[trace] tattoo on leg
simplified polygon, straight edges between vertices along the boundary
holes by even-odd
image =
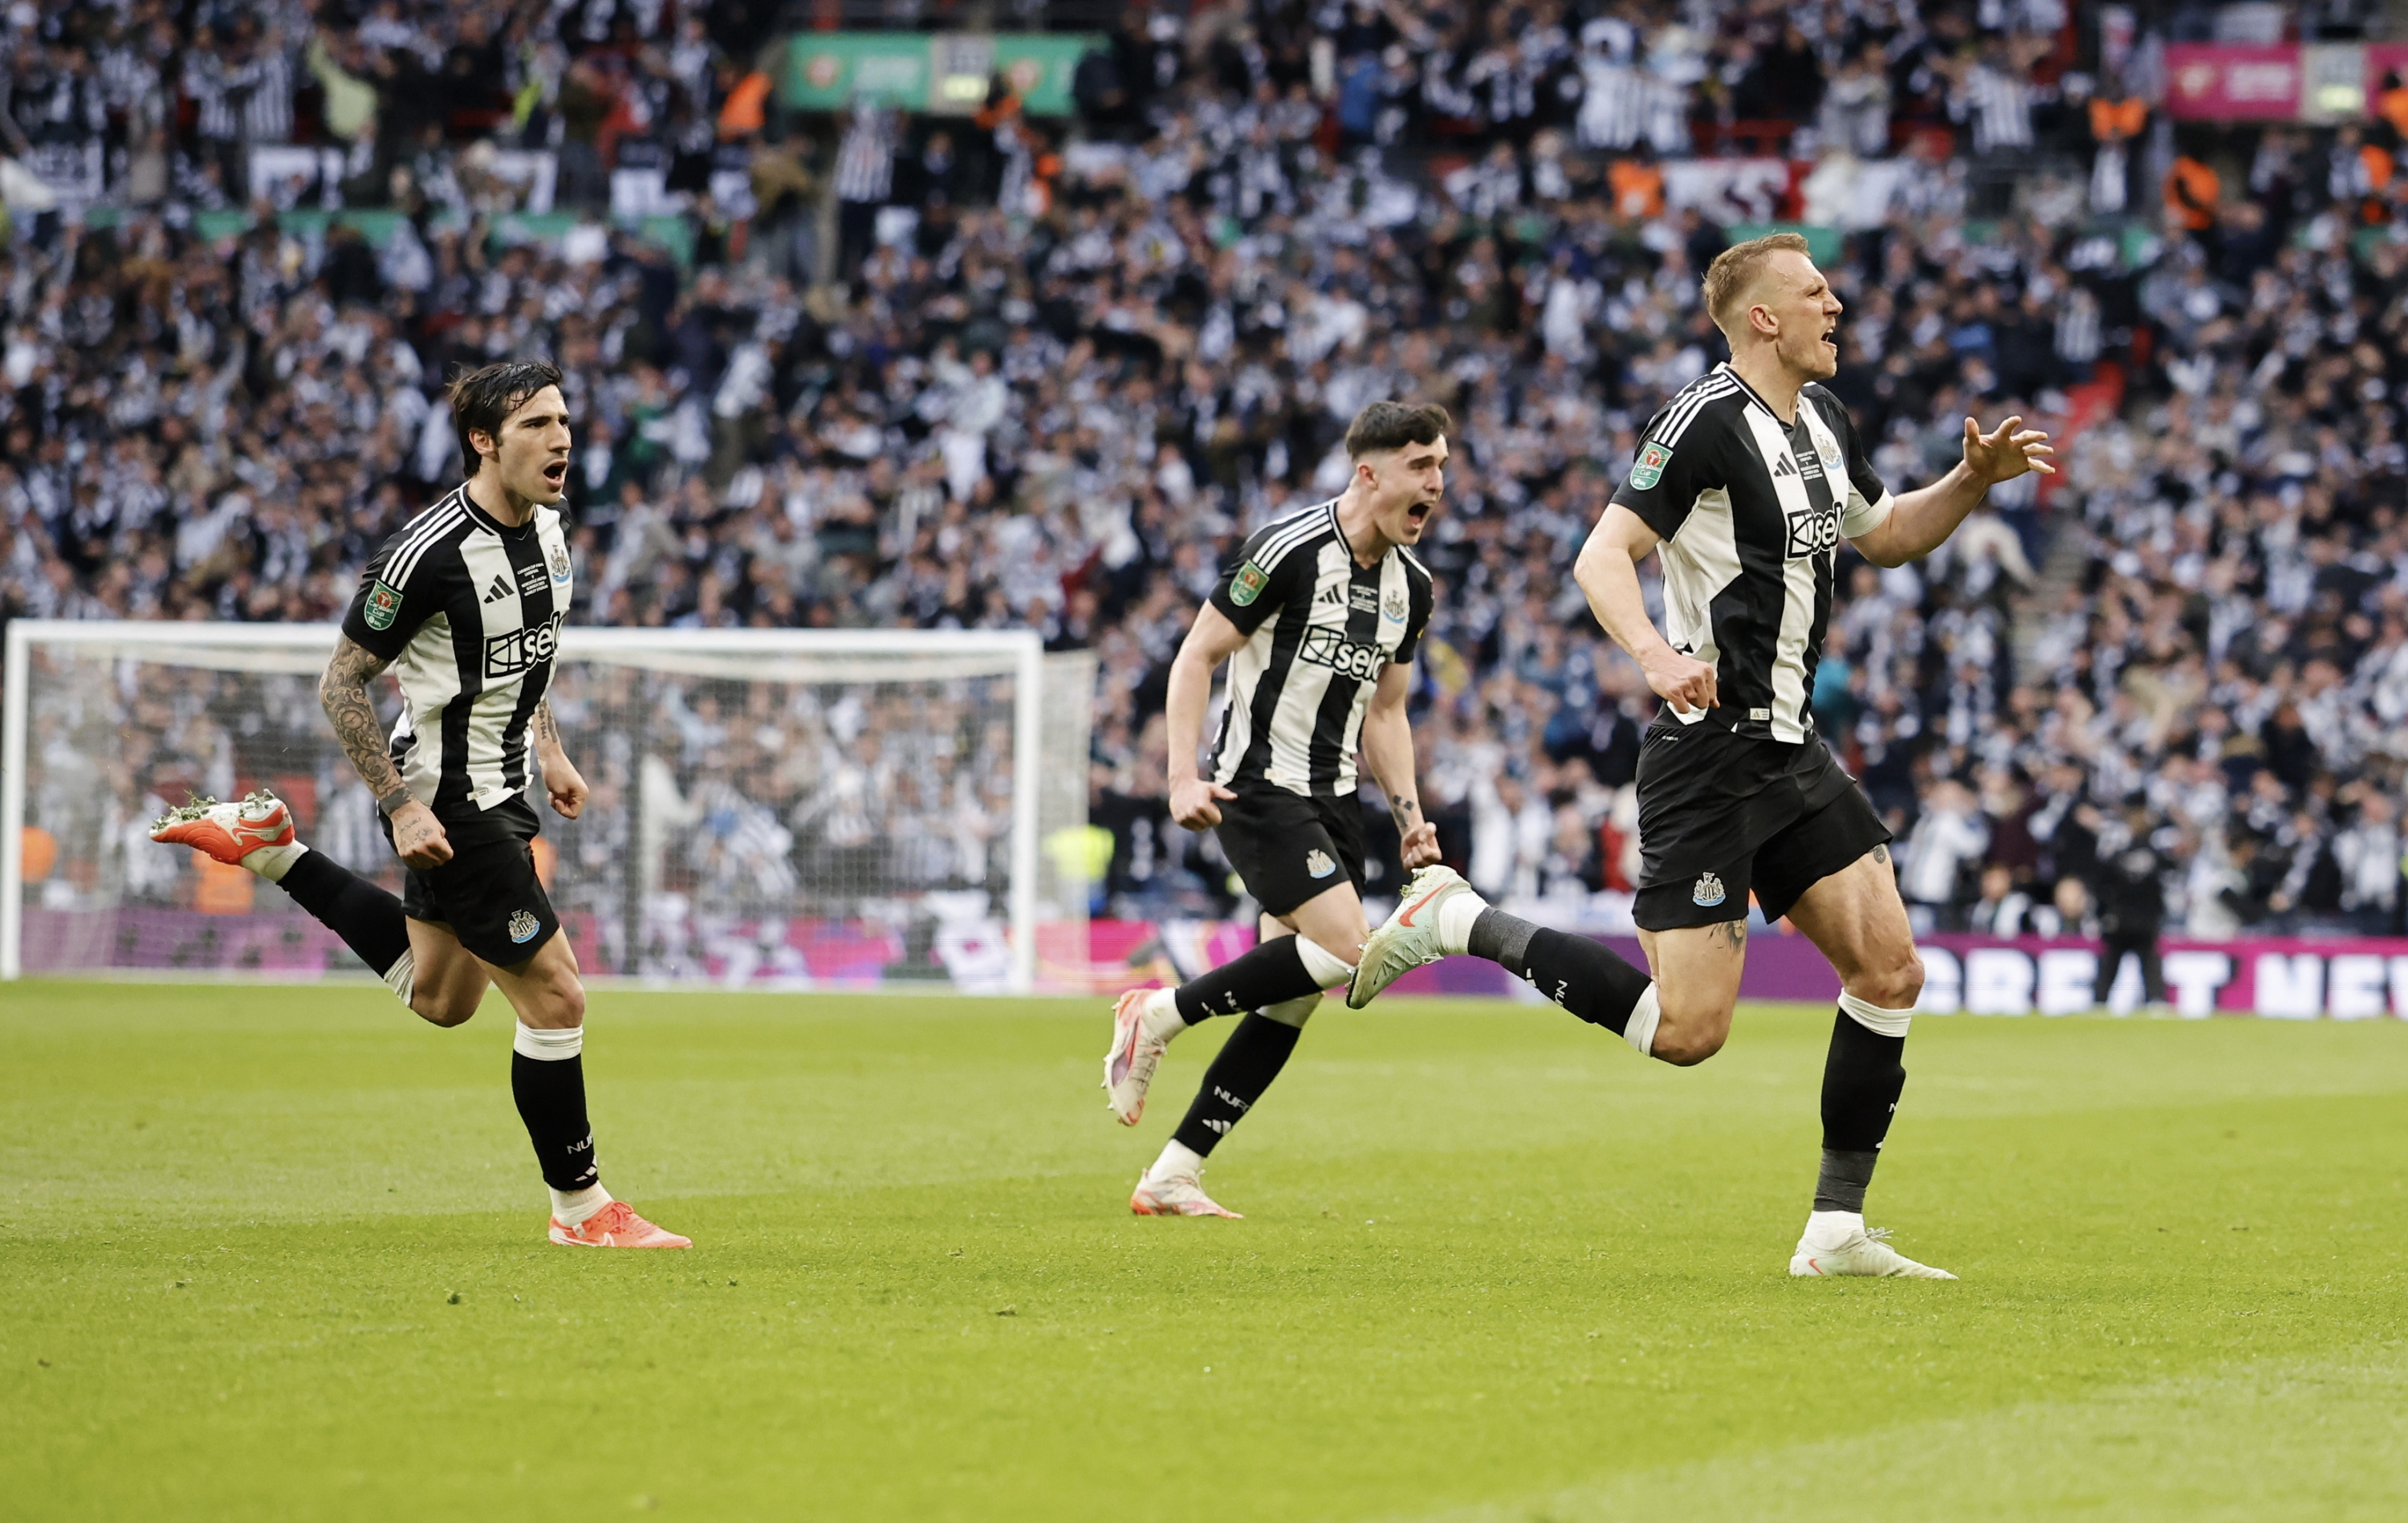
[[[1889,860],[1889,855],[1885,844],[1876,844],[1871,851],[1871,856],[1877,863],[1887,864]]]
[[[1744,921],[1733,921],[1725,923],[1718,927],[1733,951],[1743,950],[1746,937],[1746,929]]]

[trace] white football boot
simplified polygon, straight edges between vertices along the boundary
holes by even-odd
[[[1446,866],[1432,865],[1415,871],[1396,909],[1365,942],[1347,992],[1348,1007],[1364,1009],[1379,993],[1409,970],[1466,950],[1440,935],[1441,919],[1457,927],[1457,943],[1485,903],[1467,881]],[[1469,904],[1455,903],[1469,895]]]
[[[1231,1219],[1242,1219],[1241,1214],[1227,1210],[1211,1199],[1200,1187],[1200,1171],[1175,1173],[1158,1177],[1151,1169],[1139,1181],[1129,1200],[1133,1214],[1143,1215],[1215,1216]]]
[[[1956,1280],[1956,1274],[1905,1257],[1888,1246],[1889,1228],[1865,1228],[1859,1219],[1845,1230],[1828,1234],[1838,1241],[1827,1246],[1812,1225],[1800,1240],[1789,1265],[1790,1275],[1802,1277],[1831,1276],[1904,1277]]]
[[[1105,1060],[1102,1085],[1107,1091],[1108,1104],[1123,1126],[1136,1126],[1143,1114],[1148,1090],[1168,1043],[1186,1026],[1177,1013],[1173,991],[1167,989],[1131,989],[1120,996],[1115,1005],[1113,1040]]]

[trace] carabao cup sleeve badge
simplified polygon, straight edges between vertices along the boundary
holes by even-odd
[[[1645,491],[1656,485],[1672,456],[1672,451],[1658,444],[1650,443],[1643,447],[1628,477],[1628,484],[1633,490]]]
[[[375,631],[388,629],[394,623],[401,607],[402,597],[401,593],[379,580],[372,586],[366,602],[364,611],[365,624]]]
[[[1232,603],[1239,607],[1247,607],[1255,601],[1267,586],[1268,579],[1266,573],[1249,560],[1240,566],[1233,580],[1229,596]]]

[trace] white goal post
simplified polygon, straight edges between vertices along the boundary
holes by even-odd
[[[1093,656],[1047,654],[1035,631],[663,630],[567,626],[551,698],[566,750],[594,792],[580,821],[562,821],[536,796],[544,831],[537,855],[582,965],[596,975],[693,987],[851,988],[886,985],[1026,992],[1039,986],[1040,941],[1067,962],[1083,959],[1087,885],[1072,877],[1082,854],[1045,847],[1084,830]],[[292,802],[305,841],[361,873],[397,889],[400,868],[317,705],[316,682],[338,635],[336,625],[15,620],[7,627],[0,754],[0,978],[68,973],[306,978],[362,970],[330,932],[246,873],[147,841],[148,820],[192,793],[228,797],[265,785]],[[374,696],[388,723],[398,709],[397,689],[380,680]]]

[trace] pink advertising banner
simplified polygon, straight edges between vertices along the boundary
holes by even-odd
[[[729,989],[837,990],[906,986],[999,993],[1009,985],[1009,943],[999,921],[943,924],[922,951],[896,928],[857,921],[714,921],[652,932],[643,976]],[[302,980],[347,970],[366,976],[330,931],[294,911],[224,916],[163,909],[71,912],[26,908],[26,970],[36,974],[114,970],[234,973]],[[2252,939],[2213,942],[2170,937],[2161,954],[2169,1000],[2182,1016],[2248,1015],[2293,1019],[2408,1018],[2408,939]],[[2060,1015],[2091,1009],[2099,950],[2086,941],[1939,934],[1919,942],[1927,984],[1918,1009],[1928,1013]],[[1039,927],[1039,987],[1046,993],[1107,995],[1225,963],[1254,944],[1254,927],[1226,921],[1102,921]],[[1761,931],[1751,939],[1741,993],[1745,999],[1825,1002],[1837,999],[1839,982],[1823,956],[1800,935]],[[1493,963],[1458,955],[1411,971],[1393,987],[1398,995],[1537,998]],[[587,912],[568,912],[563,925],[587,967],[609,967],[601,927]],[[2109,1008],[2127,1013],[2143,1003],[2139,964],[2128,957],[2110,984]],[[1604,943],[1644,966],[1636,939],[1603,937]]]
[[[2408,939],[2252,939],[2213,942],[2170,938],[2163,943],[2162,960],[2170,1002],[2186,1018],[2238,1013],[2289,1019],[2408,1017]],[[2095,943],[2030,938],[2003,941],[1979,937],[1942,935],[1928,939],[1920,948],[1928,977],[1921,1010],[1978,1014],[2064,1014],[2090,1008],[2099,958]],[[2110,995],[2109,1007],[2127,1012],[2141,1002],[2141,977],[2137,960],[2128,957],[2118,970]]]
[[[2166,47],[2166,109],[2172,118],[2220,121],[2291,121],[2302,114],[2305,70],[2300,48],[2292,45],[2171,44]]]
[[[2214,942],[2170,937],[2161,947],[2169,1003],[2182,1016],[2248,1015],[2290,1019],[2408,1018],[2408,939],[2251,939]],[[1918,1010],[1930,1014],[2062,1015],[2090,1010],[2099,963],[2097,943],[2075,940],[1939,934],[1918,942],[1928,979]],[[1196,967],[1198,953],[1214,962],[1253,942],[1246,927],[1201,922],[1158,927],[1139,923],[1096,922],[1092,927],[1096,985],[1145,983],[1148,971],[1121,959],[1161,935],[1179,941],[1183,962]],[[1837,999],[1839,981],[1819,953],[1801,935],[1758,932],[1750,942],[1741,995],[1747,999],[1824,1002]],[[1494,964],[1468,957],[1451,957],[1410,972],[1392,988],[1397,994],[1466,997],[1532,996]],[[2111,983],[2107,1007],[2125,1014],[2142,1006],[2144,992],[2138,960],[2127,957]],[[1635,939],[1604,937],[1602,942],[1644,966]]]
[[[2365,94],[2370,113],[2377,108],[2383,92],[2396,79],[2408,83],[2408,43],[2370,43],[2365,46]]]

